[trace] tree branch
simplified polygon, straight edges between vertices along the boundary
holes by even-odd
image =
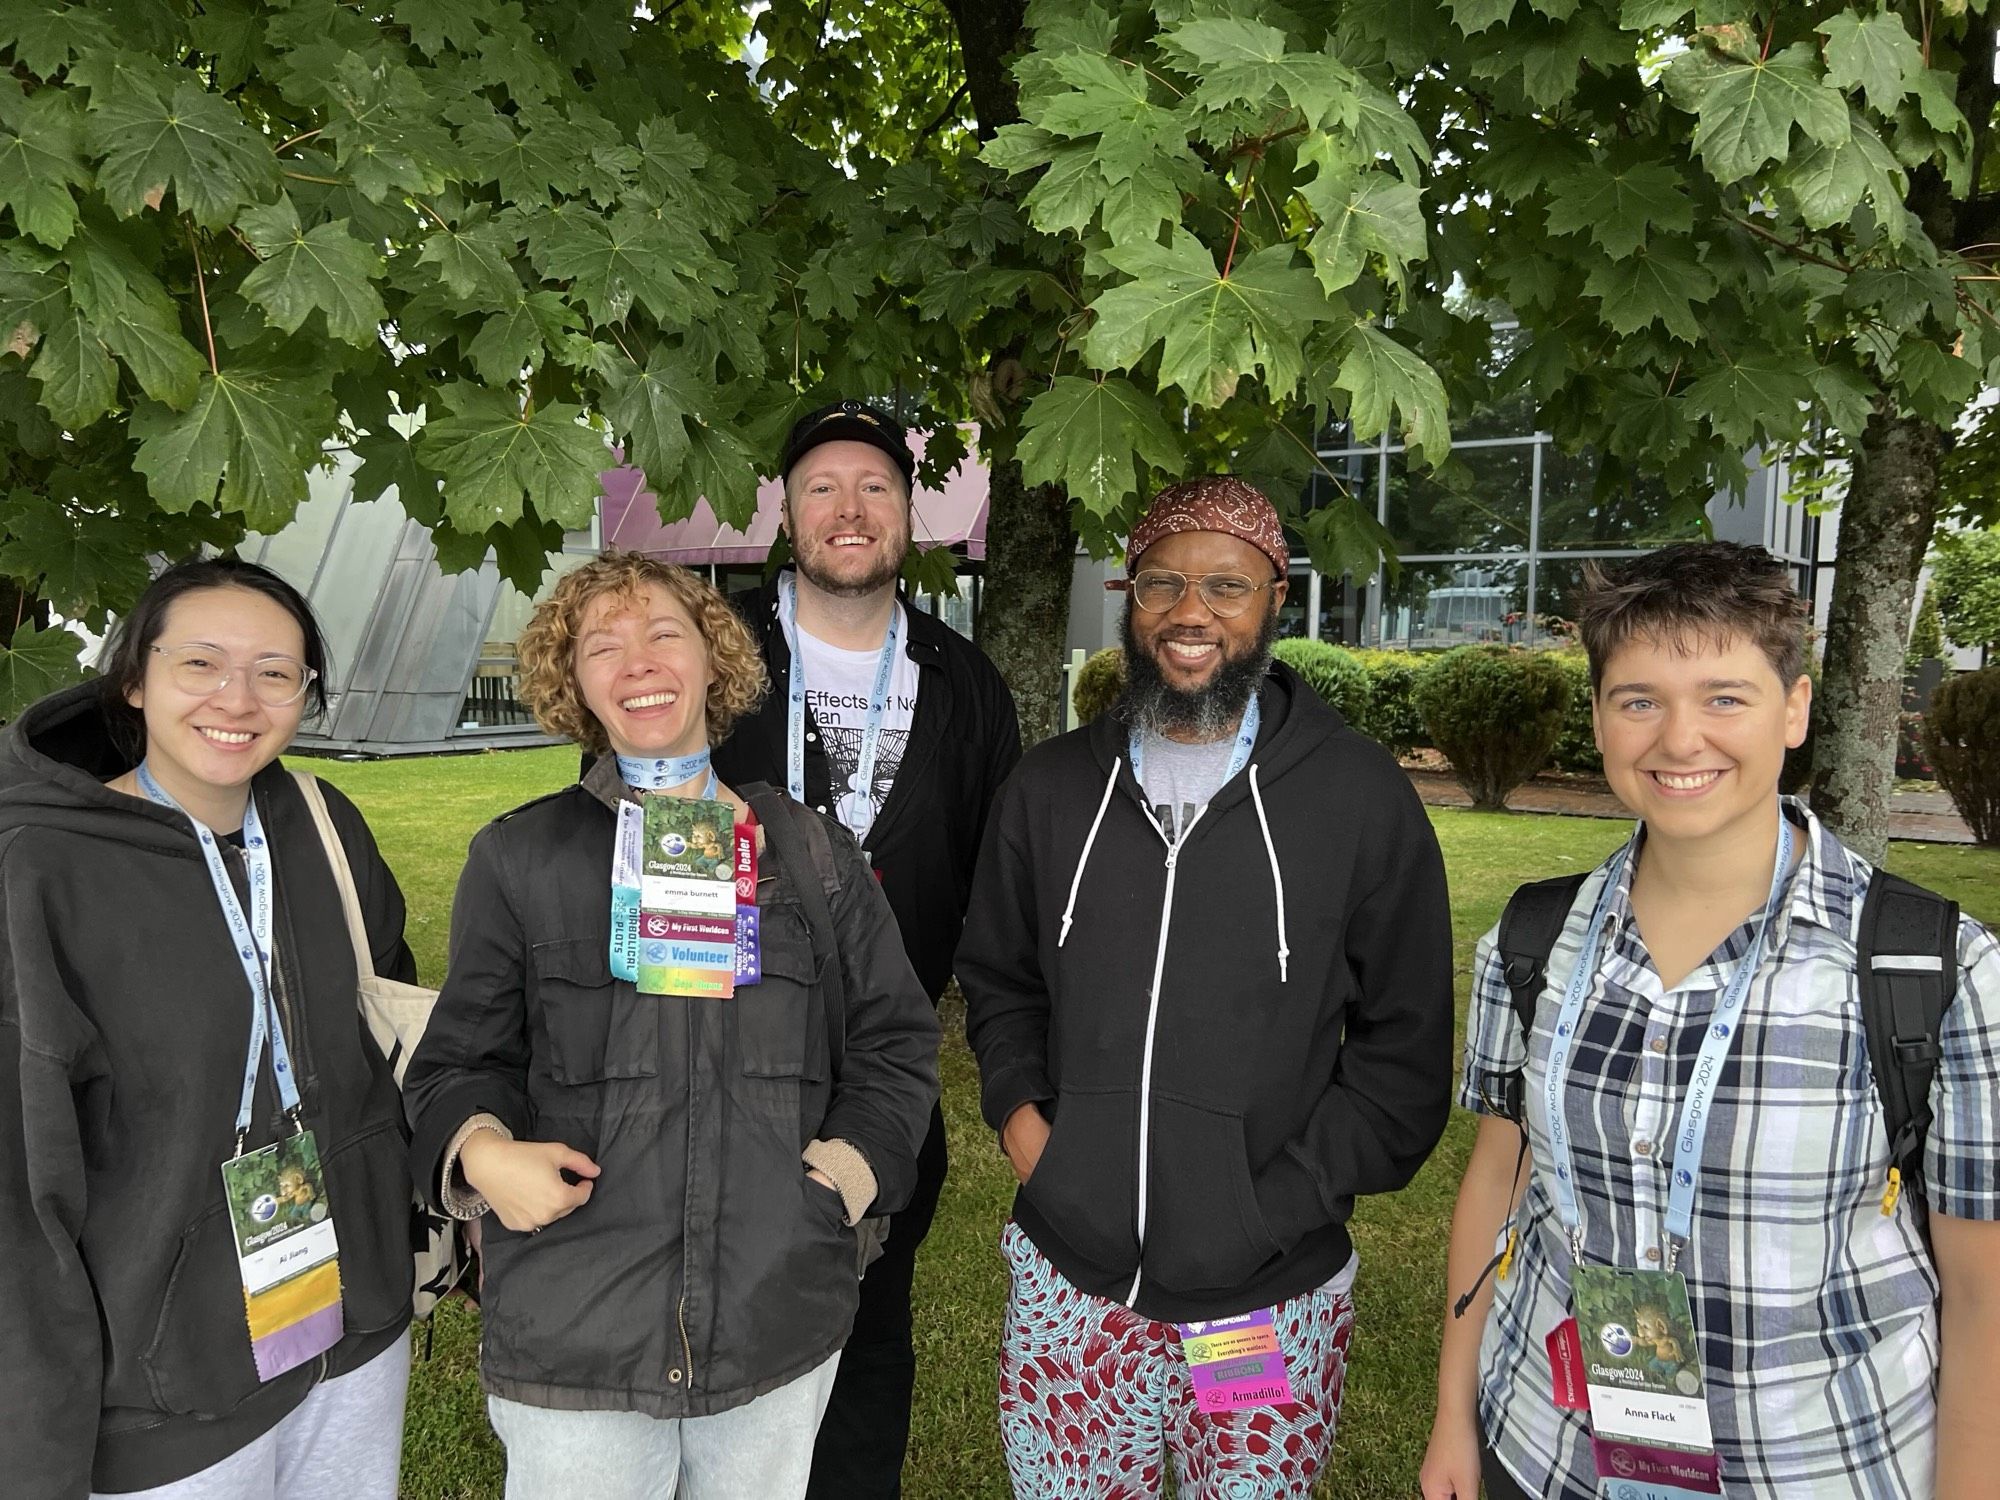
[[[1851,276],[1855,269],[1852,265],[1822,257],[1774,233],[1768,229],[1738,215],[1725,211],[1724,216],[1734,223],[1773,245],[1786,251],[1797,259]]]
[[[955,117],[958,111],[958,106],[966,99],[970,92],[970,83],[969,79],[959,85],[937,117],[922,130],[917,138],[919,142],[925,140]]]

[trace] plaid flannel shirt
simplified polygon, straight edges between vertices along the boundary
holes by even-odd
[[[1873,870],[1789,798],[1784,811],[1804,835],[1804,854],[1781,901],[1714,1099],[1691,1235],[1678,1266],[1686,1275],[1725,1495],[1810,1500],[1930,1500],[1935,1466],[1939,1288],[1912,1194],[1884,1216],[1888,1145],[1859,1006],[1855,961],[1861,908]],[[1753,937],[1753,917],[1674,990],[1665,991],[1631,916],[1628,864],[1619,884],[1573,1050],[1564,1097],[1589,1264],[1662,1268],[1671,1140],[1709,1016]],[[1555,1407],[1545,1337],[1569,1312],[1570,1250],[1542,1173],[1550,1164],[1546,1128],[1539,1110],[1553,1023],[1610,861],[1586,881],[1554,950],[1525,1066],[1529,1141],[1536,1169],[1523,1203],[1515,1265],[1497,1290],[1479,1354],[1479,1410],[1484,1435],[1505,1467],[1531,1494],[1590,1500],[1598,1493],[1586,1414]],[[1960,924],[1957,996],[1945,1020],[1925,1166],[1932,1210],[1968,1220],[2000,1219],[2000,943],[1969,917]],[[1493,1113],[1497,1078],[1524,1066],[1522,1034],[1495,949],[1497,927],[1477,947],[1460,1104]]]

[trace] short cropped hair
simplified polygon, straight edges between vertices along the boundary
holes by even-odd
[[[547,732],[572,739],[589,752],[600,755],[610,746],[602,724],[582,700],[573,659],[575,641],[590,605],[608,595],[636,601],[645,585],[657,585],[686,611],[709,649],[712,673],[706,701],[706,727],[711,745],[724,740],[737,720],[757,706],[769,683],[757,645],[746,626],[717,589],[689,569],[627,551],[610,551],[567,574],[537,607],[517,643],[520,698]]]
[[[1760,649],[1788,690],[1804,669],[1808,607],[1794,587],[1786,566],[1762,548],[1726,542],[1680,543],[1606,567],[1586,562],[1577,609],[1578,630],[1588,656],[1592,693],[1601,690],[1605,665],[1618,649],[1636,637],[1686,650],[1744,639]]]

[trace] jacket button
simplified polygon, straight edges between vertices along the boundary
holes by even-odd
[[[670,1384],[679,1384],[682,1379],[682,1371],[678,1369],[670,1370],[669,1377]]]
[[[816,733],[808,732],[805,737],[807,743],[817,743],[817,738]]]
[[[827,807],[823,804],[821,804],[816,806],[816,811],[822,814],[827,813]]]

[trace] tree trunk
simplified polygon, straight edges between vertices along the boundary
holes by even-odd
[[[992,466],[987,530],[988,546],[978,641],[1008,683],[1016,700],[1024,746],[1060,732],[1063,726],[1062,667],[1075,548],[1066,497],[1059,487],[1025,485],[1017,459]]]
[[[1855,453],[1849,486],[1841,507],[1836,566],[1822,673],[1813,713],[1815,723],[1810,801],[1816,813],[1864,858],[1879,864],[1886,851],[1904,666],[1918,576],[1933,533],[1942,433],[1936,424],[1914,416],[1898,416],[1880,402]]]

